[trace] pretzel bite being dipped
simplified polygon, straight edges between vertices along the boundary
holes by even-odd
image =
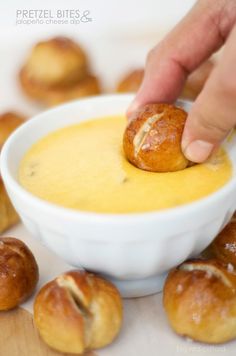
[[[223,343],[236,338],[236,274],[232,265],[224,264],[217,260],[189,260],[170,272],[167,278],[164,288],[163,302],[170,324],[176,333],[190,338],[197,341],[208,343]]]
[[[169,104],[148,104],[138,110],[134,113],[125,130],[123,138],[123,149],[128,160],[135,166],[144,170],[156,172],[168,172],[181,170],[185,168],[190,164],[182,152],[181,147],[181,140],[184,127],[187,116],[187,113],[182,109]]]
[[[2,311],[11,309],[17,306],[26,300],[33,292],[38,281],[38,267],[35,258],[27,246],[20,240],[13,238],[7,238],[1,237],[0,240],[0,310]]]
[[[214,240],[202,254],[206,257],[213,257],[218,259],[225,263],[228,263],[234,265],[236,269],[236,217],[234,214],[234,216],[231,220],[226,226],[218,235]]]
[[[134,70],[125,75],[122,79],[118,84],[116,90],[119,93],[136,92],[139,88],[142,82],[144,74],[144,70],[142,69],[137,69],[135,70]]]
[[[85,350],[100,348],[107,345],[112,342],[117,335],[120,329],[122,320],[122,302],[118,291],[111,283],[93,274],[77,270],[65,273],[49,283],[42,288],[36,298],[34,308],[34,317],[36,325],[43,340],[51,347],[61,352],[82,354]]]
[[[100,86],[97,78],[90,73],[87,57],[85,53],[78,44],[67,38],[61,37],[57,37],[50,40],[41,42],[35,45],[26,63],[21,70],[19,76],[20,82],[23,89],[28,96],[50,106],[76,98],[97,94],[100,92]]]

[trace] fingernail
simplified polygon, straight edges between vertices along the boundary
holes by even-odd
[[[183,150],[185,156],[191,161],[198,163],[204,162],[210,155],[214,147],[215,146],[211,143],[206,141],[198,140],[196,140],[192,142]]]

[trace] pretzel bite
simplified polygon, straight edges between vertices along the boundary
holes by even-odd
[[[181,147],[181,139],[187,115],[187,113],[182,109],[169,104],[148,104],[143,107],[134,113],[125,130],[123,138],[123,147],[126,157],[132,164],[141,169],[156,172],[168,172],[181,170],[187,167],[189,163],[182,152]]]
[[[20,125],[24,122],[25,119],[26,118],[21,115],[17,113],[13,112],[7,112],[5,113],[0,115],[0,151],[3,144],[11,133]]]
[[[120,296],[116,288],[109,282],[93,274],[77,270],[74,270],[61,275],[43,287],[40,291],[36,298],[34,306],[34,317],[36,325],[43,340],[51,347],[61,352],[80,354],[89,349],[100,348],[111,343],[118,333],[120,329],[122,320],[122,304]]]
[[[65,87],[60,85],[52,87],[43,86],[38,85],[32,81],[31,82],[27,76],[27,72],[23,69],[20,74],[21,83],[24,88],[25,93],[30,97],[40,101],[42,103],[47,106],[52,106],[71,100],[88,96],[95,95],[100,93],[100,85],[98,80],[96,76],[91,75],[87,75],[84,79],[70,86]]]
[[[86,55],[79,45],[68,38],[57,37],[50,40],[41,42],[35,45],[29,58],[19,73],[19,78],[22,88],[27,95],[47,106],[51,106],[73,99],[93,95],[100,93],[100,85],[98,79],[90,73],[88,62]]]
[[[125,75],[125,77],[119,82],[117,86],[116,91],[120,93],[132,92],[136,92],[139,88],[142,82],[144,74],[144,70],[142,69],[137,69],[135,70],[134,70]]]
[[[214,66],[214,64],[213,60],[208,60],[205,62],[198,68],[189,75],[186,82],[182,92],[180,96],[186,99],[195,100],[202,90],[205,84],[205,83],[209,76]]]
[[[32,294],[36,286],[38,279],[38,267],[35,258],[27,246],[20,240],[13,238],[5,238],[1,237],[0,240],[0,311],[12,309],[23,302]]]
[[[26,63],[25,68],[29,80],[46,85],[54,86],[55,85],[66,85],[77,82],[85,77],[87,73],[87,59],[85,54],[78,44],[67,38],[61,37],[57,37],[49,40],[40,42],[35,45]]]
[[[0,175],[0,233],[1,233],[9,228],[15,224],[19,221],[19,218],[13,206],[12,205],[10,200],[8,196],[3,182]]]
[[[4,231],[8,228],[17,223],[19,219],[17,214],[11,203],[6,191],[2,180],[0,175],[0,233]],[[8,137],[19,125],[23,123],[25,118],[17,113],[11,112],[6,112],[0,116],[0,152],[4,143]]]
[[[233,266],[224,264],[217,260],[189,260],[170,272],[165,284],[163,299],[164,305],[170,324],[176,333],[190,338],[194,340],[209,343],[223,343],[236,338],[236,274]]]
[[[234,214],[234,216],[227,226],[221,231],[215,239],[208,247],[203,253],[203,256],[210,257],[214,257],[220,260],[225,263],[229,263],[235,266],[236,268],[236,217]]]

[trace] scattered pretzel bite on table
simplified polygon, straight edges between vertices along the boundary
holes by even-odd
[[[14,112],[7,112],[0,114],[0,151],[1,149],[1,148],[8,137],[14,130],[24,122],[26,118],[22,115],[18,113]]]
[[[189,75],[185,83],[182,91],[179,97],[186,99],[195,100],[202,90],[216,62],[215,60],[211,59],[206,61],[202,64],[195,70],[191,73]],[[137,92],[143,80],[144,76],[144,69],[134,69],[125,74],[118,83],[116,87],[116,92],[120,93]]]
[[[79,45],[70,39],[63,37],[57,37],[49,40],[40,42],[35,45],[25,65],[29,78],[33,78],[35,81],[50,85],[55,85],[62,84],[67,85],[82,79],[88,74],[88,67],[86,55],[85,53]]]
[[[6,237],[1,237],[0,240],[0,310],[2,311],[14,308],[30,297],[34,290],[38,281],[39,275],[37,263],[32,253],[26,245],[18,239]]]
[[[12,205],[8,196],[4,185],[0,175],[0,232],[2,232],[13,225],[18,222],[19,218]],[[15,112],[6,112],[0,115],[0,155],[1,153],[1,149],[6,140],[11,133],[20,125],[25,121],[25,117]]]
[[[29,79],[25,70],[23,69],[20,74],[22,87],[24,88],[25,93],[27,93],[29,97],[38,100],[42,103],[47,106],[54,106],[59,104],[65,102],[75,99],[93,95],[100,94],[100,85],[97,77],[92,75],[88,75],[77,83],[73,83],[73,85],[66,87],[60,85],[51,87],[49,86],[38,85],[37,83]]]
[[[135,112],[131,118],[125,130],[123,138],[123,146],[124,152],[128,160],[135,166],[144,170],[156,172],[168,172],[182,170],[189,166],[190,162],[186,158],[182,152],[181,147],[181,140],[184,127],[187,116],[187,113],[182,109],[169,104],[148,104]]]
[[[216,259],[206,260],[199,260],[190,260],[185,262],[170,272],[168,276],[164,287],[163,302],[166,313],[171,326],[176,333],[190,338],[197,341],[216,344],[226,342],[236,338],[236,274],[232,264],[224,264]]]
[[[1,233],[12,226],[16,224],[19,220],[19,218],[9,198],[7,193],[3,182],[0,175],[0,233]]]
[[[202,90],[213,68],[214,68],[215,63],[216,62],[212,59],[206,61],[202,64],[188,76],[181,94],[180,93],[180,97],[186,99],[195,100]]]
[[[61,352],[74,353],[82,353],[88,350],[93,349],[100,348],[110,344],[117,335],[120,329],[122,321],[122,302],[118,291],[111,283],[93,274],[78,270],[74,270],[61,275],[44,286],[37,295],[34,306],[34,318],[36,325],[43,340],[51,347]]]
[[[218,235],[202,254],[205,257],[213,257],[218,259],[225,263],[233,264],[236,268],[236,216],[234,215],[232,219]]]
[[[126,74],[117,85],[116,92],[120,93],[135,92],[138,90],[142,82],[144,74],[144,69],[135,69]]]
[[[100,93],[100,86],[98,78],[92,74],[89,67],[88,59],[86,54],[79,44],[68,38],[62,37],[56,37],[49,40],[40,42],[34,46],[28,59],[19,74],[20,83],[23,90],[29,97],[38,101],[47,106],[55,105],[73,99]]]

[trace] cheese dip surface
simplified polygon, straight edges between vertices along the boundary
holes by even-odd
[[[188,203],[206,196],[221,188],[232,177],[232,168],[231,163],[225,152],[221,150],[216,156],[205,163],[196,165],[181,171],[166,173],[154,173],[141,170],[135,167],[126,160],[122,147],[122,140],[126,122],[125,117],[116,116],[86,121],[54,131],[40,140],[32,146],[22,159],[19,170],[19,181],[24,188],[36,196],[61,206],[78,210],[102,213],[128,213],[154,211],[173,207]]]

